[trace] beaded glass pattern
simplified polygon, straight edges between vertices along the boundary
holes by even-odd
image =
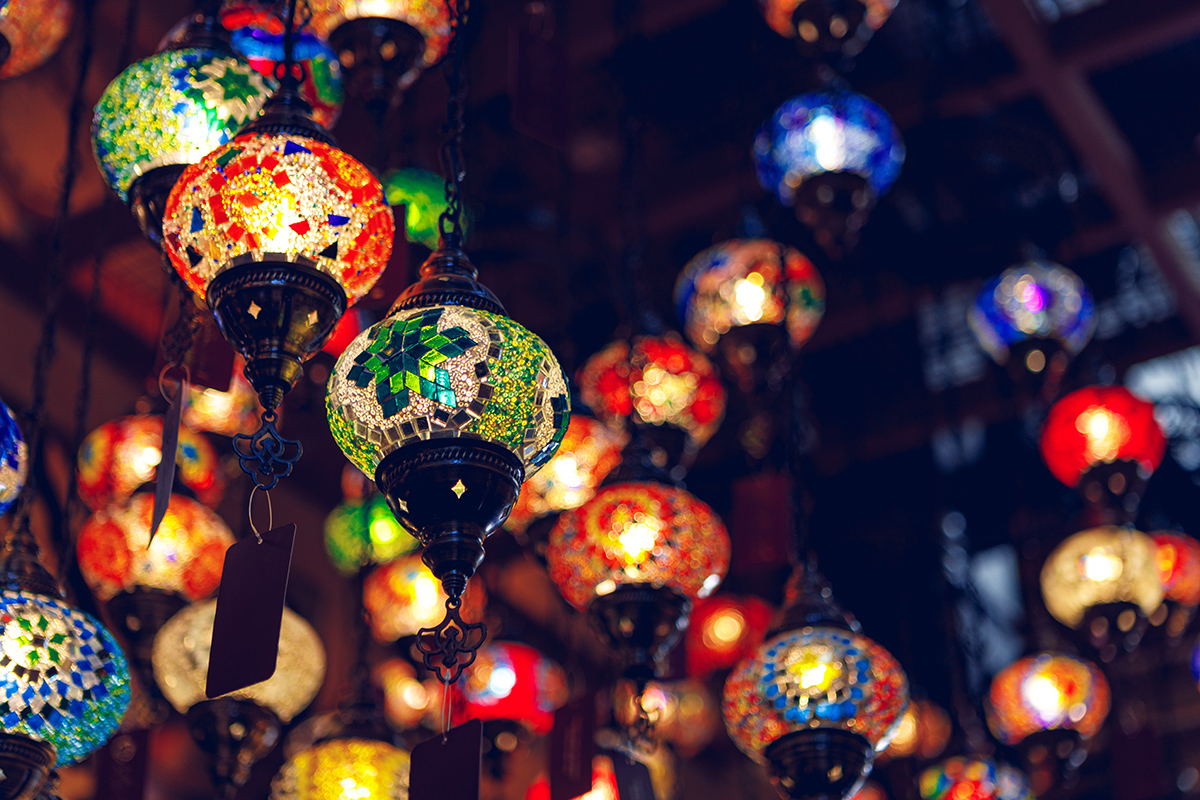
[[[736,327],[759,324],[780,325],[786,320],[786,329],[793,345],[798,348],[810,339],[824,312],[825,298],[824,284],[812,263],[796,249],[767,239],[741,239],[727,241],[704,250],[690,260],[680,275],[675,288],[677,311],[687,336],[701,351],[712,352],[721,336]]]
[[[205,691],[216,600],[208,600],[188,606],[168,620],[155,637],[152,654],[154,676],[165,697],[182,715],[197,703],[207,699]],[[276,671],[269,679],[232,693],[230,697],[252,701],[272,711],[285,725],[312,701],[324,680],[326,664],[326,656],[321,640],[310,624],[292,610],[285,608],[283,614]]]
[[[419,549],[419,542],[404,529],[388,507],[386,498],[379,494],[373,494],[364,501],[348,501],[337,506],[326,519],[324,527],[325,548],[331,562],[339,572],[348,575],[367,565],[386,563],[403,554]]]
[[[554,712],[567,701],[567,676],[559,665],[528,645],[510,642],[493,642],[480,649],[473,664],[465,672],[458,686],[462,690],[453,694],[453,718],[455,725],[470,719],[491,720],[504,719],[523,723],[538,735],[548,734],[552,728]]]
[[[444,178],[432,172],[416,168],[406,168],[389,172],[382,181],[388,202],[394,206],[403,206],[405,229],[408,241],[419,243],[432,250],[437,248],[440,240],[439,217],[446,207]]]
[[[0,67],[0,79],[7,79],[29,72],[46,62],[57,50],[69,30],[73,15],[73,4],[68,0],[8,0],[0,3],[0,32],[9,42],[11,49],[9,57]]]
[[[109,632],[96,619],[58,599],[23,591],[4,590],[0,595],[0,682],[3,699],[0,703],[0,718],[5,733],[24,735],[56,746],[58,767],[80,761],[104,744],[119,726],[130,700],[130,679],[126,657]]]
[[[1173,531],[1164,531],[1151,534],[1156,550],[1156,560],[1166,599],[1176,602],[1183,606],[1194,607],[1200,604],[1200,542],[1188,535]]]
[[[316,744],[296,754],[285,763],[272,782],[270,799],[277,800],[408,800],[410,757],[408,752],[384,741],[355,738],[337,738]]]
[[[422,560],[419,553],[412,553],[398,558],[377,568],[366,577],[363,589],[363,602],[373,634],[380,643],[388,643],[402,637],[415,635],[421,628],[436,625],[445,615],[446,596],[440,583]],[[477,622],[482,619],[487,600],[481,581],[470,581],[464,594],[461,614],[466,622]]]
[[[77,458],[78,491],[81,498],[94,511],[102,510],[110,504],[126,502],[136,490],[155,479],[162,455],[163,417],[148,415],[135,415],[115,419],[93,430],[84,440]],[[178,438],[175,480],[193,492],[206,505],[214,505],[219,501],[223,487],[218,478],[216,453],[210,443],[201,435],[181,425]]]
[[[1077,628],[1083,621],[1086,612],[1094,606],[1117,603],[1130,603],[1139,607],[1146,616],[1152,614],[1163,600],[1164,592],[1159,576],[1154,542],[1145,534],[1135,530],[1113,526],[1101,526],[1076,533],[1066,539],[1048,557],[1041,571],[1041,589],[1046,608],[1056,619],[1068,627]]]
[[[1076,487],[1085,473],[1094,466],[1121,461],[1135,461],[1143,478],[1148,478],[1162,461],[1166,450],[1166,438],[1154,415],[1154,404],[1138,398],[1122,386],[1090,386],[1068,393],[1051,407],[1042,429],[1039,446],[1043,459],[1053,475],[1067,486]]]
[[[1069,655],[1058,653],[1043,653],[1016,661],[997,674],[991,685],[986,706],[988,725],[997,738],[1006,744],[1015,745],[1036,732],[1058,729],[1076,730],[1083,738],[1091,737],[1099,731],[1110,710],[1111,694],[1107,680],[1093,664]]]
[[[760,647],[756,656],[741,663],[728,678],[724,688],[723,711],[727,730],[737,746],[751,758],[763,762],[763,749],[787,734],[814,728],[846,730],[863,736],[877,752],[885,750],[909,701],[907,677],[892,655],[874,641],[858,634],[827,627],[807,627],[778,635]]]
[[[165,248],[179,274],[196,294],[204,298],[210,282],[222,271],[275,254],[333,277],[344,290],[351,305],[374,285],[388,263],[394,235],[394,221],[379,182],[365,166],[339,149],[303,136],[252,133],[239,136],[187,168],[172,190],[165,210],[163,226]]]
[[[188,48],[161,52],[130,65],[105,89],[95,108],[92,129],[94,155],[110,187],[125,201],[129,200],[129,188],[136,178],[158,167],[195,163],[217,147],[230,141],[241,127],[257,115],[269,97],[274,83],[262,77],[243,59],[223,51],[204,48]]]
[[[580,506],[594,495],[597,488],[607,475],[619,464],[626,437],[593,418],[572,414],[566,434],[558,450],[545,466],[523,484],[517,500],[503,527],[511,531],[521,532],[536,518]]]
[[[1072,356],[1081,351],[1091,339],[1096,327],[1094,302],[1087,288],[1075,273],[1060,265],[1043,261],[1030,261],[1007,269],[986,283],[968,313],[968,323],[981,346],[996,362],[1005,363],[1012,345],[1027,339],[1054,339]]]
[[[661,337],[638,337],[634,342],[632,354],[628,343],[622,340],[614,341],[587,360],[576,376],[581,396],[585,404],[610,425],[621,426],[635,412],[642,421],[656,425],[668,425],[685,431],[698,446],[709,440],[719,427],[725,413],[726,395],[717,371],[707,357],[686,345],[674,335]]]
[[[436,65],[448,51],[452,31],[449,10],[445,0],[310,0],[313,13],[312,27],[327,40],[333,31],[346,22],[362,18],[380,18],[398,20],[415,28],[425,39],[425,48],[420,67]]]
[[[28,447],[13,412],[7,405],[0,401],[0,514],[5,513],[14,504],[26,482],[28,471]]]
[[[210,596],[219,585],[226,551],[234,541],[232,533],[224,521],[207,507],[182,495],[172,495],[159,529],[151,542],[149,532],[155,498],[149,493],[138,493],[122,505],[114,505],[93,515],[81,528],[76,547],[80,571],[91,590],[101,601],[108,601],[120,592],[146,588],[176,593],[193,602]]]
[[[331,432],[347,458],[370,476],[384,457],[411,443],[432,439],[461,437],[486,440],[510,450],[524,463],[527,479],[552,457],[567,430],[570,404],[565,377],[552,352],[540,338],[504,315],[457,306],[436,306],[398,311],[358,336],[336,362],[328,385],[327,410]]]
[[[721,584],[729,565],[731,545],[725,526],[709,506],[684,490],[657,483],[630,482],[607,486],[581,507],[563,512],[551,532],[546,555],[550,575],[561,593],[576,609],[585,610],[596,596],[608,594],[625,584],[648,584],[671,589],[691,599],[707,597]]]
[[[753,145],[753,154],[759,181],[763,188],[776,194],[781,204],[792,205],[796,198],[796,190],[805,180],[824,173],[845,172],[856,174],[865,179],[877,195],[883,195],[897,179],[904,161],[905,151],[898,129],[884,110],[866,97],[850,92],[811,92],[795,97],[782,104],[758,132]]]
[[[919,777],[918,787],[923,800],[1035,800],[1028,778],[1018,769],[983,758],[953,757],[925,770]]]

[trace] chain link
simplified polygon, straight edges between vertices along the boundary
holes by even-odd
[[[461,249],[463,241],[461,189],[465,173],[465,164],[462,152],[463,120],[466,92],[466,82],[463,76],[463,52],[462,33],[467,17],[466,6],[468,0],[445,0],[453,28],[448,55],[442,66],[448,87],[447,120],[443,127],[445,138],[441,150],[442,169],[446,177],[445,190],[446,208],[439,217],[438,223],[442,246],[449,249]]]

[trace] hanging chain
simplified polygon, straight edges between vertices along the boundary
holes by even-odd
[[[443,65],[443,69],[448,87],[447,120],[443,128],[445,138],[441,151],[442,168],[446,177],[445,190],[446,208],[439,217],[438,223],[442,247],[448,249],[461,249],[463,240],[461,188],[465,173],[465,164],[462,152],[462,139],[464,127],[463,116],[466,94],[466,83],[463,76],[463,52],[462,32],[467,20],[466,0],[445,0],[452,25],[452,34],[449,46],[449,53]]]

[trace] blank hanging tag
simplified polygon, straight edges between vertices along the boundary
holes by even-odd
[[[229,548],[226,554],[215,614],[205,694],[211,699],[269,679],[275,672],[282,618],[296,530],[295,524],[290,523],[261,533],[261,542],[253,537],[238,541]]]
[[[416,746],[411,753],[409,800],[479,800],[482,746],[482,722],[476,719],[450,729],[445,735],[439,734]]]
[[[655,800],[654,790],[649,771],[646,765],[631,759],[622,753],[617,752],[612,754],[615,779],[620,800]]]
[[[587,694],[566,704],[555,712],[550,744],[550,800],[571,800],[587,793],[592,789],[592,763],[595,752],[594,736],[596,711],[595,695]]]
[[[147,548],[152,541],[167,511],[173,487],[176,470],[178,442],[183,400],[189,387],[186,377],[181,379],[177,391],[168,408],[163,420],[163,431],[160,461],[157,470],[153,510]]]

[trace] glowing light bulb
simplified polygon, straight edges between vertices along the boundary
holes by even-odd
[[[416,605],[423,608],[429,608],[437,605],[438,601],[438,588],[433,578],[421,574],[413,583],[413,589],[415,597]]]
[[[840,170],[846,162],[846,146],[845,137],[833,117],[827,114],[821,114],[814,117],[809,128],[809,136],[815,147],[815,157],[821,167],[828,171]]]
[[[378,519],[371,523],[371,537],[377,542],[381,544],[386,544],[395,540],[399,534],[398,526],[395,524],[385,519]]]
[[[1121,560],[1102,549],[1098,549],[1085,554],[1082,559],[1083,572],[1088,580],[1100,582],[1100,581],[1115,580],[1121,575],[1123,567]]]
[[[740,613],[732,610],[715,616],[709,622],[706,633],[712,634],[705,639],[710,638],[719,644],[728,645],[736,643],[742,635],[745,626],[744,619]]]
[[[830,663],[830,654],[816,651],[810,649],[803,652],[787,667],[789,673],[798,678],[800,688],[816,693],[822,693],[828,690],[839,676],[840,672],[836,665]]]
[[[147,474],[153,471],[161,461],[161,452],[159,448],[154,446],[146,446],[133,457],[135,464],[135,468],[139,474]]]
[[[489,677],[488,684],[489,691],[494,695],[499,698],[507,697],[515,686],[517,681],[517,678],[514,670],[506,666],[500,666],[493,669]]]
[[[1045,719],[1055,719],[1062,713],[1063,697],[1054,681],[1043,675],[1038,675],[1027,681],[1022,691],[1027,702]]]
[[[1124,420],[1103,407],[1098,406],[1087,409],[1077,418],[1076,429],[1087,437],[1087,457],[1093,462],[1110,462],[1115,460],[1122,446],[1126,444],[1130,437],[1129,426]]]
[[[624,552],[633,560],[638,561],[648,552],[654,548],[657,540],[657,532],[649,525],[643,522],[637,522],[632,525],[617,538]]]
[[[571,454],[564,454],[559,458],[553,459],[552,464],[555,481],[559,482],[573,490],[577,490],[583,487],[584,481],[576,458]]]
[[[759,277],[759,284],[748,280],[739,280],[735,283],[734,290],[735,301],[740,306],[745,317],[751,322],[757,322],[763,317],[765,304],[767,297],[765,290],[761,285],[761,276],[756,274],[751,277]]]

